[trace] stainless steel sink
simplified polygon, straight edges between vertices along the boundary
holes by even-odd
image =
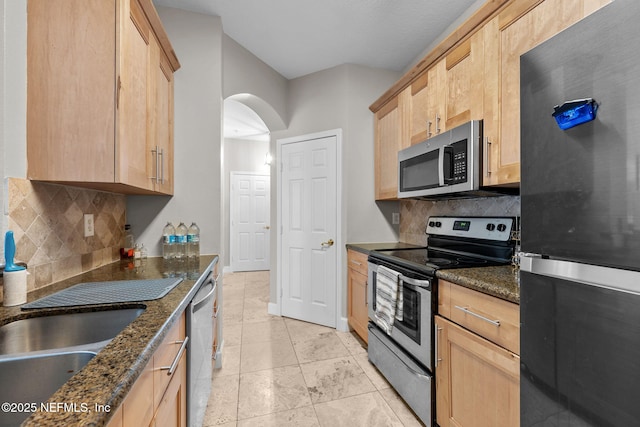
[[[59,349],[94,344],[97,350],[105,345],[143,312],[144,308],[132,308],[130,309],[123,309],[63,314],[29,318],[15,321],[0,327],[0,355],[8,355],[54,349]]]
[[[0,426],[18,426],[33,412],[75,374],[83,368],[97,353],[86,351],[75,351],[71,352],[48,354],[41,354],[33,356],[26,356],[0,360],[0,400],[3,404],[3,410],[0,416]],[[6,404],[11,405],[5,409]]]

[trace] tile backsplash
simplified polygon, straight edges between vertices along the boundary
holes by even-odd
[[[124,234],[124,226],[126,218],[126,199],[124,195],[14,178],[8,178],[6,184],[5,214],[8,212],[8,229],[13,231],[16,244],[16,260],[26,262],[28,266],[28,287],[30,291],[93,269],[119,259],[119,250]],[[91,237],[84,238],[84,214],[93,214],[95,234]]]
[[[400,205],[401,222],[400,227],[400,241],[423,246],[427,244],[426,226],[429,216],[437,215],[462,216],[520,216],[520,196],[501,196],[497,197],[430,201],[414,200],[401,200]]]

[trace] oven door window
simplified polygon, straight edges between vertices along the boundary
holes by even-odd
[[[400,184],[399,182],[400,191],[411,191],[439,187],[439,150],[433,150],[415,157],[410,158],[399,163],[400,173]]]
[[[413,289],[405,286],[403,288],[403,320],[401,321],[395,320],[394,327],[401,331],[418,344],[420,344],[420,293]]]

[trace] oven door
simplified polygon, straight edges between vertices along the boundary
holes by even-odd
[[[375,324],[376,297],[377,263],[384,265],[400,274],[400,285],[403,289],[403,321],[395,320],[389,336],[399,345],[427,369],[432,370],[433,365],[432,342],[433,317],[431,277],[377,260],[369,263],[368,272],[368,305],[369,317]]]

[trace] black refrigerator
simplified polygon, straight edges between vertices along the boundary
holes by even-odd
[[[521,338],[521,426],[640,426],[640,3],[636,0],[615,1],[525,54],[521,58],[521,227],[522,248],[520,282]]]

